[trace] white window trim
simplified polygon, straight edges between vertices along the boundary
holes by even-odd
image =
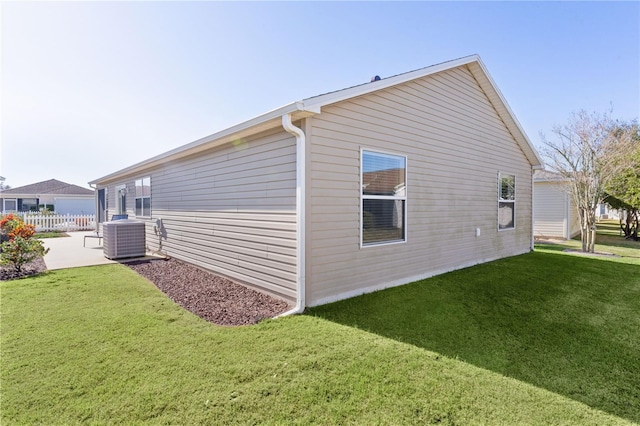
[[[360,204],[359,220],[360,248],[365,248],[376,247],[399,244],[405,244],[408,240],[408,195],[408,159],[406,155],[382,150],[375,148],[368,148],[360,147],[360,178],[359,182]],[[365,197],[362,190],[363,180],[363,152],[370,152],[376,154],[382,154],[400,157],[404,158],[405,162],[405,195],[402,197],[391,198],[387,196],[378,196],[370,195]],[[364,243],[363,240],[364,235],[363,228],[363,200],[366,199],[392,199],[403,200],[405,201],[403,222],[404,224],[404,239],[402,240],[384,241],[386,242]]]
[[[152,200],[151,191],[151,175],[147,175],[134,180],[134,186],[137,192],[137,181],[144,181],[144,179],[149,179],[149,196],[144,196],[138,197],[136,192],[134,196],[134,216],[137,218],[146,218],[150,219],[152,217],[151,208],[151,198]],[[137,214],[137,200],[145,198],[149,198],[149,214],[147,215],[144,214],[139,216]],[[144,203],[143,205],[143,214],[144,212]]]
[[[497,202],[496,206],[497,210],[497,226],[498,232],[512,231],[516,229],[516,218],[517,214],[516,210],[517,190],[517,178],[516,173],[508,172],[498,172],[497,191]],[[500,203],[513,203],[513,226],[509,228],[500,228]],[[514,176],[514,200],[505,200],[501,198],[502,191],[501,184],[501,178],[503,175],[508,176]]]

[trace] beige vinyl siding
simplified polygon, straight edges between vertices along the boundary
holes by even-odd
[[[566,193],[560,183],[550,181],[534,183],[534,236],[544,238],[571,238],[580,232],[579,221],[575,204],[568,193]]]
[[[107,190],[107,199],[106,220],[111,220],[113,215],[117,214],[116,203],[117,190],[116,189],[123,185],[126,187],[127,192],[125,209],[130,218],[135,218],[135,180],[124,178],[106,186]],[[98,188],[102,190],[102,187]]]
[[[322,108],[322,114],[309,119],[311,168],[308,234],[310,250],[307,254],[307,303],[312,305],[392,285],[477,263],[529,251],[531,243],[531,165],[466,67],[461,67]],[[360,247],[360,149],[407,155],[407,241],[403,243]],[[516,229],[498,231],[498,172],[516,175]],[[480,228],[480,236],[476,238],[476,228]]]
[[[222,274],[291,301],[295,300],[296,276],[296,158],[295,139],[283,131],[274,130],[251,138],[165,164],[126,179],[129,194],[134,193],[134,179],[151,175],[151,220],[146,220],[147,243],[151,251],[160,250],[170,256]],[[109,187],[109,209],[115,209],[115,186],[123,182],[114,182]],[[133,198],[127,198],[127,208],[130,218],[134,217]],[[157,235],[153,230],[161,218],[163,236]]]

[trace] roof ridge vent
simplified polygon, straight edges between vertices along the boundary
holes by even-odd
[[[376,75],[371,78],[371,82],[373,82],[381,80],[381,77],[377,75]]]

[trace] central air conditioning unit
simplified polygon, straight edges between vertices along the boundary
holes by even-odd
[[[126,219],[104,222],[103,225],[103,246],[105,258],[114,259],[136,257],[142,257],[146,254],[145,231],[145,223],[140,221]]]

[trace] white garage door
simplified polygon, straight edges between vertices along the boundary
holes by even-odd
[[[558,188],[558,186],[552,183],[534,183],[534,235],[537,237],[543,237],[566,238],[567,218],[567,194]]]
[[[58,214],[95,214],[95,199],[59,199],[59,198],[55,200],[55,212]]]

